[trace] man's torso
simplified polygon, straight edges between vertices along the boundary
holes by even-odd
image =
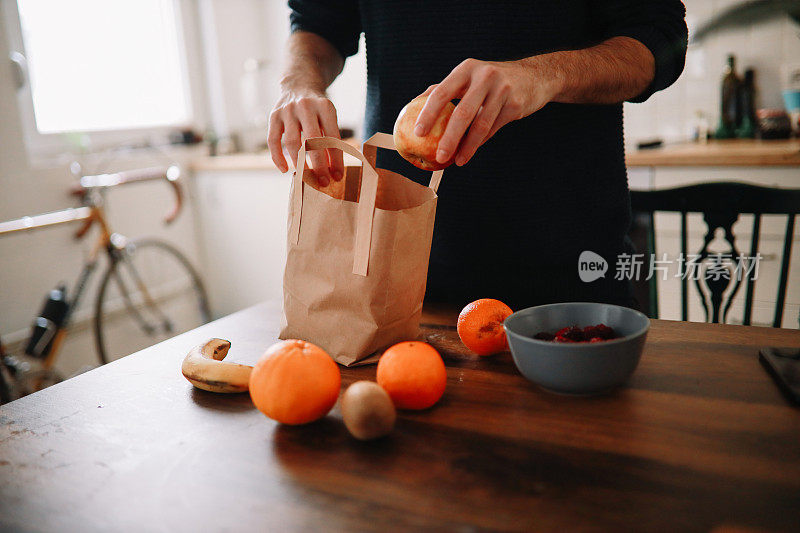
[[[608,257],[621,251],[630,216],[622,136],[622,106],[551,104],[530,116],[507,125],[482,147],[466,166],[446,168],[440,191],[429,278],[432,291],[439,286],[489,283],[486,290],[503,281],[511,286],[528,284],[530,293],[550,291],[554,284],[563,284],[566,292],[580,293],[585,287],[577,279],[577,256],[587,248]],[[431,84],[439,82],[463,59],[511,60],[552,51],[585,47],[598,42],[588,2],[522,1],[518,2],[452,1],[427,2],[420,0],[397,2],[361,0],[360,14],[367,45],[368,73],[367,136],[377,131],[390,132],[399,109]],[[424,183],[428,177],[393,154],[382,154],[379,164]]]

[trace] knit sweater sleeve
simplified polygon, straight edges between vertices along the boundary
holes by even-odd
[[[669,86],[677,80],[684,68],[688,33],[685,21],[685,8],[681,0],[594,0],[593,9],[600,33],[599,38],[604,39],[620,36],[630,37],[640,42],[649,49],[655,60],[655,76],[650,85],[640,94],[629,101],[634,102],[642,102],[648,99],[652,94]]]
[[[361,27],[358,0],[289,0],[288,4],[291,10],[290,16],[291,32],[306,31],[317,34],[329,41],[339,52],[344,59],[357,53]]]

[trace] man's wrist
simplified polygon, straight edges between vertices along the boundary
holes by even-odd
[[[326,93],[324,85],[321,81],[312,79],[307,75],[297,75],[290,73],[283,76],[280,81],[280,86],[282,91],[287,91],[296,93],[313,95],[318,96],[324,96]]]
[[[542,97],[548,102],[557,100],[558,96],[563,92],[566,82],[563,71],[558,68],[558,60],[555,53],[534,56],[517,61],[523,69],[525,74],[526,86],[526,94],[531,95],[534,101],[540,101]]]

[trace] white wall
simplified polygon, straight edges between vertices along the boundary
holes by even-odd
[[[256,0],[214,0],[201,3],[200,16],[205,18],[206,25],[204,29],[205,47],[216,46],[216,56],[213,52],[208,60],[219,62],[208,70],[212,72],[218,69],[219,79],[214,74],[210,75],[209,83],[218,84],[221,91],[222,99],[211,103],[212,107],[221,108],[226,123],[223,127],[230,132],[236,132],[253,126],[252,117],[246,116],[241,100],[240,82],[244,69],[245,60],[249,58],[261,58],[266,56],[269,31],[261,26],[262,12],[273,3]],[[201,4],[206,4],[209,8],[206,12]]]
[[[737,71],[741,77],[747,67],[754,67],[758,92],[756,108],[783,108],[779,79],[780,64],[800,62],[800,26],[784,17],[750,27],[732,30],[709,37],[699,46],[690,46],[685,71],[674,85],[650,98],[647,102],[639,104],[625,104],[625,141],[629,149],[639,141],[656,137],[669,141],[685,139],[689,137],[693,116],[697,110],[702,110],[708,118],[713,132],[719,118],[720,96],[720,83],[728,52],[737,56]],[[684,0],[690,32],[701,23],[730,5],[737,4],[742,0]]]

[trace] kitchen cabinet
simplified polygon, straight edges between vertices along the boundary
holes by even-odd
[[[196,200],[198,231],[205,268],[209,295],[215,316],[225,315],[265,300],[282,298],[282,277],[286,254],[286,228],[290,175],[264,165],[260,168],[229,165],[228,166],[195,168],[193,183]]]
[[[712,142],[707,145],[694,144],[631,152],[627,158],[630,188],[642,190],[671,188],[704,182],[735,181],[770,187],[800,188],[800,141],[738,141]],[[774,313],[783,241],[786,227],[786,216],[762,216],[760,251],[763,257],[760,264],[754,295],[753,324],[770,325]],[[796,223],[793,241],[786,301],[782,327],[798,328],[800,311],[800,223]],[[657,260],[666,252],[668,259],[674,259],[680,252],[680,214],[658,213],[655,219]],[[680,280],[670,275],[666,281],[659,279],[659,317],[669,319],[680,319]],[[744,214],[733,227],[737,247],[742,254],[749,254],[753,216]],[[706,230],[701,214],[688,216],[689,253],[694,253],[701,248]],[[690,282],[689,297],[689,320],[703,321],[705,316],[694,286]],[[741,286],[729,313],[728,323],[740,323],[744,305],[744,285]]]

